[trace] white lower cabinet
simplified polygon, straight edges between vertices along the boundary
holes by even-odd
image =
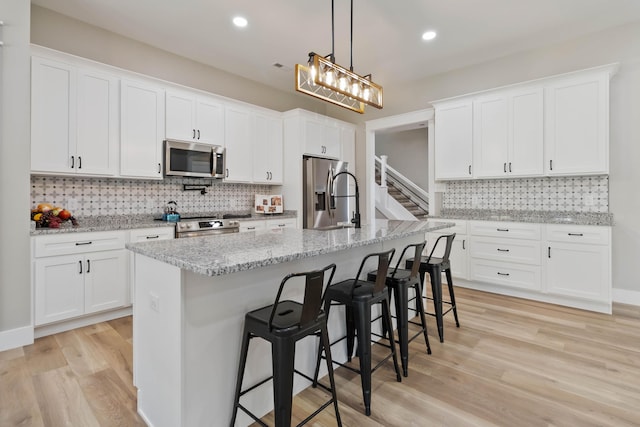
[[[126,238],[124,230],[112,232],[76,233],[33,237],[34,300],[35,325],[39,326],[98,312],[126,306],[130,304],[128,267],[127,253],[124,247]]]
[[[610,227],[550,225],[547,227],[546,268],[546,293],[607,303],[611,304],[611,285],[610,234]]]
[[[276,230],[284,228],[297,228],[297,218],[285,218],[283,219],[252,220],[246,221],[241,221],[239,225],[239,231],[242,232],[254,231],[263,230]]]
[[[427,233],[427,245],[424,254],[429,255],[436,243],[438,237],[456,232],[456,236],[454,239],[449,257],[450,261],[451,271],[453,278],[468,279],[468,252],[467,221],[463,220],[452,220],[446,219],[445,222],[451,222],[456,223],[454,227],[433,232]],[[435,257],[442,257],[446,246],[446,239],[442,238],[438,246],[433,255]]]
[[[262,230],[266,228],[266,224],[264,220],[254,220],[252,221],[241,221],[239,225],[239,232],[244,232]]]

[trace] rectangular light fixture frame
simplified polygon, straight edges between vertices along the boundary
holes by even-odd
[[[320,99],[350,110],[363,114],[365,110],[365,104],[351,97],[346,96],[334,90],[315,83],[315,81],[311,75],[310,68],[301,64],[295,64],[295,89],[300,92]]]

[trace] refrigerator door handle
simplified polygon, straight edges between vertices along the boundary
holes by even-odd
[[[333,175],[334,170],[331,166],[328,171],[327,186],[327,211],[329,212],[329,216],[333,219],[334,216],[333,211],[335,208],[334,188]]]

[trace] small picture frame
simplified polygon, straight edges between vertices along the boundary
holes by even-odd
[[[281,213],[283,212],[283,200],[281,194],[269,195],[265,195],[255,194],[255,212],[258,213],[268,214]]]

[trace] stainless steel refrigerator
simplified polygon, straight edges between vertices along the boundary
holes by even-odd
[[[334,175],[339,172],[347,170],[348,162],[304,156],[303,161],[303,229],[317,229],[330,228],[349,223],[350,219],[350,211],[349,207],[353,205],[353,200],[348,197],[350,189],[348,183],[349,176],[345,174],[341,175],[334,179]]]

